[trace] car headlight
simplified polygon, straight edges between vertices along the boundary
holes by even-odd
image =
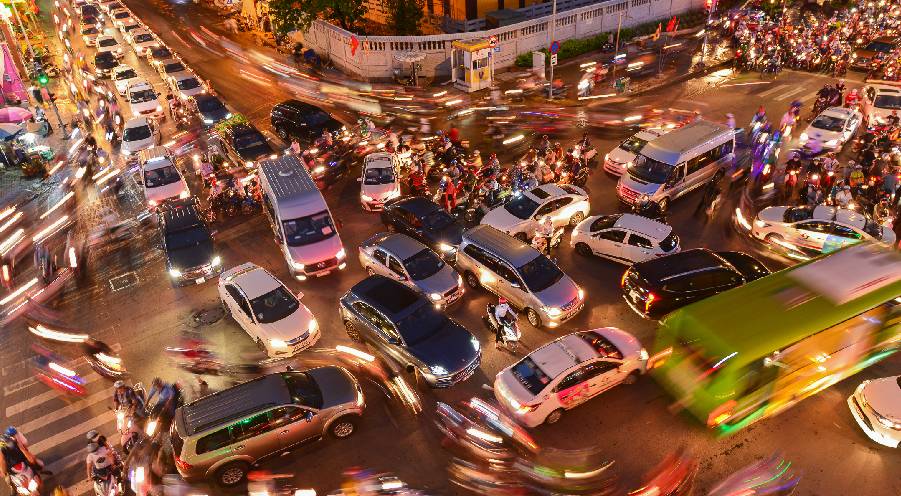
[[[161,105],[157,105],[156,107],[156,111],[159,112],[161,112],[163,109]]]
[[[639,360],[643,361],[647,361],[649,359],[649,355],[646,349],[642,347],[639,353]]]
[[[346,252],[344,248],[341,248],[336,254],[336,258],[340,260],[340,259],[344,259],[346,256]]]
[[[441,298],[441,294],[437,293],[430,293],[429,297],[434,301],[439,301]]]
[[[361,200],[368,202],[373,201],[373,198],[367,195],[361,193]]]
[[[179,198],[182,199],[186,199],[190,197],[190,193],[189,190],[185,189],[179,194]]]
[[[315,332],[318,328],[318,321],[314,318],[309,322],[308,327],[308,332],[311,333]]]
[[[246,161],[244,165],[249,168],[254,166],[254,165],[253,161]]]
[[[561,315],[562,314],[562,310],[558,307],[543,307],[543,309],[548,316],[553,317],[557,317]]]
[[[463,277],[458,274],[457,280],[457,284],[458,286],[462,286],[463,282]]]
[[[212,259],[211,264],[213,266],[217,266],[221,264],[221,260],[222,261],[220,256],[216,256]]]
[[[754,222],[755,226],[759,228],[764,228],[768,226],[769,225],[765,222],[759,219],[756,219]]]
[[[305,266],[304,264],[292,261],[291,263],[292,267],[296,270],[304,270]]]
[[[234,114],[230,113],[230,112],[226,114],[225,118],[227,119],[232,117],[233,115]]]
[[[803,131],[799,137],[799,141],[802,143],[808,141],[809,137],[807,133]]]
[[[322,174],[326,170],[325,166],[321,165],[319,165],[313,169],[313,173],[316,174]]]
[[[454,251],[456,248],[454,246],[444,243],[440,243],[439,245],[439,249],[443,252],[448,253]]]
[[[270,344],[272,348],[279,349],[287,349],[288,346],[286,342],[282,340],[278,339],[270,339]]]
[[[213,124],[215,121],[212,119],[208,119],[204,118],[203,121],[203,123],[208,124]]]
[[[447,369],[440,365],[434,365],[429,367],[432,374],[439,376],[442,376],[448,374],[448,373]]]
[[[584,300],[585,294],[584,290],[580,288],[578,290],[578,296],[579,300]]]
[[[123,155],[127,156],[131,155],[131,151],[127,149],[120,149]]]
[[[825,145],[831,147],[839,145],[838,144],[838,140],[836,139],[831,139],[833,140],[828,140]]]
[[[182,272],[178,269],[176,268],[172,268],[168,271],[170,276],[174,278],[178,278],[182,276]]]
[[[471,343],[473,346],[474,350],[478,352],[480,349],[480,343],[478,339],[474,337],[471,338]]]

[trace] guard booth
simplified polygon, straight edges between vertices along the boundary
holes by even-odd
[[[467,92],[474,92],[491,86],[494,72],[494,63],[493,50],[488,39],[465,40],[454,41],[452,45],[452,80],[455,87]]]

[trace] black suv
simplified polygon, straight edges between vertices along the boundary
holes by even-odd
[[[668,313],[681,307],[765,276],[770,274],[769,269],[756,259],[744,253],[731,251],[715,252],[702,248],[698,248],[634,264],[624,274],[621,283],[623,296],[629,305],[640,315],[654,319],[658,319]]]
[[[162,240],[162,246],[165,253],[167,270],[173,285],[201,284],[222,272],[222,259],[214,253],[213,238],[209,228],[200,216],[195,199],[188,198],[170,202],[159,214],[159,227]]]
[[[112,52],[99,52],[95,54],[94,59],[95,75],[99,78],[110,78],[112,69],[120,64]]]
[[[328,113],[317,107],[294,99],[277,104],[272,108],[270,117],[272,126],[276,134],[286,141],[296,137],[299,141],[313,142],[326,130],[333,132],[339,131],[343,125],[336,120]]]
[[[251,124],[236,124],[226,128],[221,137],[226,154],[236,163],[249,168],[258,165],[256,161],[268,158],[275,153],[265,136]]]
[[[401,283],[380,275],[373,275],[354,285],[339,301],[339,311],[349,337],[354,341],[367,343],[383,355],[411,373],[416,373],[432,387],[449,387],[470,377],[480,363],[480,343],[467,329],[438,310],[430,300]]]
[[[387,230],[391,232],[397,232],[409,235],[430,247],[446,259],[453,259],[456,253],[457,248],[461,242],[464,228],[460,222],[435,203],[423,197],[404,197],[386,203],[381,214],[381,219]]]

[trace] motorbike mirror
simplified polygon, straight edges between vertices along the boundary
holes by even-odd
[[[304,293],[303,291],[299,291],[296,295],[298,299],[302,299],[304,297]]]

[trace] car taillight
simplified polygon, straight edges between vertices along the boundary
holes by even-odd
[[[738,403],[734,400],[729,400],[711,411],[707,420],[707,425],[710,427],[714,427],[718,426],[730,418],[733,414],[732,410]]]
[[[625,286],[627,278],[628,278],[630,270],[628,268],[627,271],[625,271],[621,279],[621,287],[624,286]]]
[[[647,297],[645,302],[644,311],[647,314],[649,311],[651,304],[658,298],[652,293],[648,293]]]
[[[174,459],[176,466],[180,471],[185,472],[190,471],[193,467],[193,466],[184,461],[177,456]]]

